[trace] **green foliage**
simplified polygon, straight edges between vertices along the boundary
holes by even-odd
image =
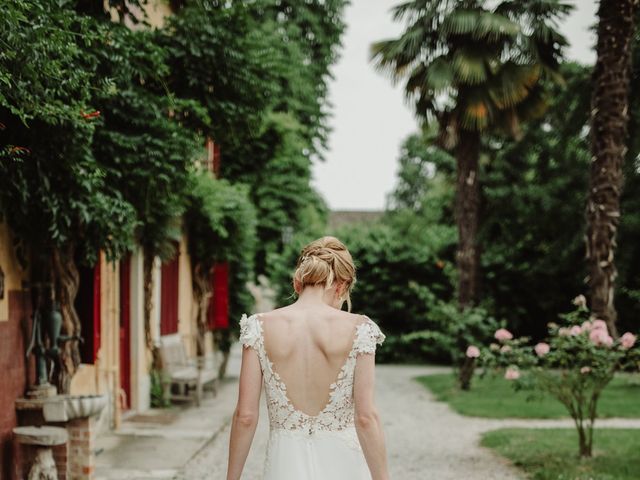
[[[401,148],[396,186],[390,195],[384,221],[392,230],[399,232],[406,241],[421,245],[439,259],[438,265],[453,279],[454,271],[453,267],[456,238],[456,228],[452,221],[453,211],[454,191],[452,187],[452,176],[455,170],[455,160],[446,152],[432,144],[433,135],[428,131],[408,136]]]
[[[238,261],[250,259],[254,246],[255,224],[256,220],[254,209],[248,197],[248,189],[243,185],[232,185],[228,181],[214,178],[210,173],[203,171],[193,171],[191,175],[187,211],[185,215],[185,224],[189,239],[189,251],[194,261],[210,268],[216,263],[226,261]]]
[[[187,2],[170,21],[160,40],[169,49],[171,70],[170,88],[183,98],[195,99],[206,108],[210,121],[193,123],[222,146],[221,177],[251,185],[250,195],[257,208],[259,241],[256,253],[256,271],[265,274],[269,255],[281,251],[290,232],[307,229],[305,219],[323,217],[326,207],[310,186],[312,155],[317,154],[326,137],[326,96],[329,66],[335,59],[339,38],[344,26],[340,17],[345,1],[335,0],[327,2],[312,1],[295,7],[286,2],[263,0],[252,2],[224,2],[202,0]]]
[[[252,19],[253,4],[246,2],[219,2],[215,0],[200,0],[191,2],[168,19],[166,29],[159,34],[161,45],[169,52],[171,75],[169,81],[170,87],[179,97],[196,100],[204,106],[209,116],[209,121],[193,123],[223,145],[224,151],[234,145],[240,145],[256,137],[262,125],[262,118],[280,92],[276,74],[278,63],[277,36],[272,25]]]
[[[171,402],[164,396],[164,384],[170,380],[162,370],[152,369],[150,372],[150,403],[152,408],[166,408],[171,406]]]
[[[258,272],[264,272],[268,256],[282,250],[287,232],[306,230],[310,227],[306,223],[308,215],[316,214],[322,216],[325,208],[321,199],[310,186],[311,174],[309,161],[303,153],[305,146],[298,122],[290,114],[272,113],[266,120],[265,130],[256,144],[256,150],[266,148],[265,152],[256,152],[256,158],[266,158],[265,167],[253,175],[251,195],[258,212],[258,234],[261,241],[258,248],[257,267]]]
[[[633,65],[629,103],[629,123],[628,150],[623,168],[624,182],[621,198],[621,214],[616,251],[616,266],[618,270],[617,286],[615,299],[621,330],[640,330],[640,276],[637,269],[640,264],[640,86],[640,15],[636,24],[636,38],[634,43],[633,60]]]
[[[489,315],[506,320],[511,331],[538,339],[546,336],[546,322],[568,306],[568,300],[583,290],[584,210],[589,158],[588,131],[590,68],[566,63],[561,69],[567,86],[551,88],[552,102],[545,118],[533,121],[525,127],[520,141],[491,138],[481,158],[481,180],[483,187],[481,242],[483,246],[481,277],[482,290]],[[387,214],[389,224],[417,242],[433,245],[447,272],[453,278],[455,230],[452,209],[455,182],[453,159],[434,145],[434,134],[428,130],[408,138],[402,149],[397,185],[389,200],[390,210]],[[616,299],[619,310],[619,324],[622,330],[638,330],[640,300],[636,258],[640,241],[640,224],[636,206],[640,193],[640,170],[635,168],[635,158],[628,157],[626,165],[626,183],[622,202],[624,213],[618,250],[620,276],[617,281],[620,287]]]
[[[491,448],[517,465],[531,478],[537,480],[556,480],[561,479],[584,480],[596,479],[601,480],[635,480],[640,469],[640,458],[637,454],[640,443],[640,429],[597,429],[598,442],[597,455],[590,459],[577,460],[575,454],[575,444],[577,440],[575,430],[567,429],[533,429],[511,428],[491,431],[483,434],[482,445]]]
[[[139,225],[137,232],[138,242],[153,255],[166,260],[174,255],[174,242],[180,238],[181,232],[180,218],[186,207],[186,195],[189,185],[189,169],[198,154],[202,155],[203,139],[185,125],[185,119],[206,118],[206,114],[197,103],[167,95],[164,84],[169,73],[167,52],[160,47],[154,33],[149,31],[132,31],[124,26],[109,25],[102,44],[92,52],[96,56],[100,73],[109,79],[109,88],[96,98],[96,105],[104,112],[101,128],[97,129],[93,147],[96,157],[106,170],[110,184],[114,185],[135,209]]]
[[[461,310],[452,302],[448,302],[437,298],[428,286],[412,285],[424,306],[425,318],[423,322],[431,325],[429,333],[430,341],[442,351],[446,352],[450,362],[458,367],[462,367],[467,358],[464,353],[469,346],[481,345],[486,342],[500,325],[498,321],[488,314],[484,308],[480,307],[468,308]]]
[[[7,123],[7,114],[16,117],[26,124],[31,120],[36,119],[48,125],[64,125],[73,130],[89,128],[79,112],[89,110],[92,81],[91,65],[86,63],[83,53],[83,47],[98,41],[98,34],[90,29],[90,22],[59,7],[55,0],[32,1],[22,0],[10,0],[3,8],[3,14],[0,19],[0,31],[2,35],[2,52],[0,56],[0,104],[3,122],[8,130],[12,126]]]
[[[545,118],[531,122],[524,130],[521,140],[493,141],[482,172],[481,180],[484,186],[483,225],[479,236],[484,247],[482,260],[483,286],[486,296],[492,299],[496,316],[507,319],[510,327],[520,334],[541,338],[546,334],[546,321],[567,307],[567,300],[584,290],[584,242],[585,220],[583,214],[588,184],[588,167],[590,160],[588,132],[591,69],[573,64],[564,64],[562,73],[566,80],[566,87],[552,89],[552,102]],[[640,169],[635,168],[638,149],[625,163],[625,190],[621,201],[623,213],[617,255],[620,272],[616,299],[620,330],[639,330],[640,297],[634,295],[640,286],[638,279],[640,228],[639,215]],[[635,138],[638,126],[632,126],[631,138]]]
[[[93,155],[91,146],[95,130],[92,94],[105,86],[93,80],[96,63],[86,52],[100,44],[100,32],[95,30],[91,22],[49,1],[35,2],[11,2],[2,20],[4,49],[0,59],[0,77],[9,88],[3,88],[0,97],[0,116],[3,120],[0,150],[0,204],[11,227],[28,248],[44,256],[53,248],[71,245],[82,246],[81,258],[90,263],[95,262],[99,250],[105,250],[109,258],[115,258],[131,246],[136,222],[131,207],[116,188],[108,182],[106,172]]]
[[[253,300],[245,285],[252,278],[256,219],[255,209],[249,198],[247,186],[238,184],[234,185],[225,180],[214,179],[209,173],[202,171],[193,171],[191,175],[187,209],[184,217],[189,251],[193,264],[207,272],[218,262],[230,262],[229,295],[229,314],[231,318],[237,318],[252,308]]]
[[[482,175],[484,204],[480,241],[484,245],[482,261],[483,286],[487,295],[493,299],[497,315],[508,319],[510,327],[519,333],[539,338],[545,335],[547,320],[567,307],[567,300],[582,291],[584,244],[584,211],[590,158],[587,130],[590,95],[590,69],[569,63],[561,69],[566,81],[566,88],[553,88],[553,100],[545,118],[531,122],[525,129],[520,140],[495,141],[488,152]]]
[[[281,81],[282,93],[275,110],[290,113],[299,121],[308,152],[323,155],[319,147],[324,147],[329,129],[326,123],[328,112],[325,106],[328,90],[328,81],[330,77],[330,67],[337,59],[341,35],[345,28],[343,14],[347,0],[311,0],[303,2],[288,0],[264,0],[259,13],[261,19],[267,18],[276,23],[280,35],[285,64],[289,67]]]
[[[448,373],[420,376],[416,380],[430,390],[439,401],[444,401],[454,410],[462,415],[487,418],[525,418],[536,419],[567,418],[568,414],[564,406],[546,392],[524,390],[514,391],[512,382],[501,377],[492,375],[479,376],[474,380],[472,389],[468,391],[461,390],[453,376]],[[637,400],[640,390],[640,384],[632,374],[618,374],[603,391],[599,406],[599,418],[640,418],[640,404]]]

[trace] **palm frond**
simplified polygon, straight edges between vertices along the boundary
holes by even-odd
[[[503,15],[485,11],[480,13],[478,22],[473,32],[473,37],[477,39],[485,39],[489,41],[496,41],[501,38],[506,37],[513,37],[520,32],[520,26],[509,18]]]
[[[541,67],[538,65],[518,65],[512,62],[507,62],[496,73],[490,82],[488,90],[491,98],[496,105],[498,109],[505,109],[513,107],[524,100],[528,96],[530,91],[539,81],[541,74]]]
[[[412,70],[407,81],[405,85],[405,89],[406,95],[410,97],[416,92],[423,90],[428,89],[428,85],[427,76],[428,72],[425,64],[420,63]]]
[[[461,126],[466,130],[479,131],[483,131],[487,129],[490,123],[490,109],[488,104],[479,101],[477,102],[467,103],[462,110],[462,114],[460,118]]]
[[[484,131],[491,125],[494,114],[493,112],[491,99],[487,95],[485,90],[481,87],[469,88],[465,93],[463,97],[459,98],[459,102],[457,107],[460,124],[465,130],[480,131]]]
[[[452,87],[454,82],[454,72],[450,60],[446,57],[438,57],[426,66],[426,86],[430,89],[434,91],[436,95]]]
[[[455,35],[470,35],[475,31],[480,19],[480,12],[473,10],[454,10],[445,17],[440,26],[441,30],[444,36]]]
[[[567,46],[568,42],[565,36],[548,23],[539,21],[541,22],[534,22],[531,24],[532,30],[531,35],[534,39],[543,44],[548,45],[557,44],[561,46]]]
[[[539,19],[543,18],[550,19],[560,19],[566,16],[575,8],[573,4],[559,0],[507,0],[500,3],[494,8],[494,12],[512,17],[520,17],[524,15]]]
[[[371,59],[374,63],[375,68],[380,71],[390,75],[394,82],[399,80],[404,74],[406,69],[413,63],[415,56],[410,56],[407,52],[402,49],[402,44],[401,39],[379,41],[371,45]]]
[[[455,72],[456,76],[460,83],[471,85],[479,84],[487,80],[488,75],[487,66],[487,59],[483,51],[469,47],[461,47],[454,52],[452,60],[452,65]]]

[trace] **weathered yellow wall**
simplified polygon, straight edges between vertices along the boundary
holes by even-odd
[[[187,248],[187,241],[186,234],[182,236],[179,246],[179,281],[178,314],[178,331],[181,335],[185,344],[187,350],[187,354],[191,357],[196,355],[196,338],[197,333],[196,320],[197,310],[194,305],[191,275],[191,263]]]
[[[121,407],[120,376],[120,307],[119,276],[119,263],[107,262],[105,256],[101,253],[101,340],[99,369],[101,373],[100,377],[99,392],[108,393],[112,404],[111,410],[114,414],[112,419],[112,425],[116,428],[120,425]]]
[[[27,273],[20,265],[17,259],[13,248],[11,235],[7,226],[4,222],[0,222],[0,267],[4,274],[4,294],[0,301],[0,322],[8,321],[9,317],[8,300],[8,292],[11,290],[22,290],[22,281],[27,278]]]
[[[144,301],[143,286],[143,256],[142,249],[138,248],[132,253],[131,260],[130,324],[131,352],[130,365],[131,377],[131,410],[142,412],[150,408],[150,379],[148,369],[148,351],[146,346],[143,305]]]
[[[149,0],[147,4],[143,6],[143,10],[147,13],[147,22],[153,27],[162,28],[164,25],[166,17],[172,14],[172,11],[167,0]],[[118,21],[119,17],[115,9],[110,10],[112,21]],[[127,20],[126,25],[132,29],[142,28],[143,26],[139,24],[133,24]],[[136,16],[140,17],[140,9],[132,6],[130,9]],[[105,0],[105,4],[106,6],[107,0]]]

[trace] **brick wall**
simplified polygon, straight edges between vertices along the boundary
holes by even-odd
[[[27,362],[25,362],[25,349],[28,339],[23,330],[30,324],[30,305],[28,294],[18,291],[4,292],[8,295],[9,305],[9,319],[0,323],[0,374],[2,378],[2,384],[0,388],[0,480],[14,480],[18,478],[17,466],[19,462],[19,452],[13,441],[12,429],[16,426],[16,415],[14,404],[16,398],[24,395],[28,378],[30,384],[34,378],[33,358],[29,360],[27,373]]]
[[[89,480],[93,478],[95,470],[95,459],[93,452],[95,448],[96,434],[97,432],[96,417],[89,417],[87,418],[78,418],[70,421],[67,427],[69,438],[69,458],[67,462],[70,480]]]

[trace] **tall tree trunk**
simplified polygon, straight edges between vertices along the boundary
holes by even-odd
[[[612,335],[617,336],[616,320],[617,316],[614,304],[614,289],[617,272],[614,261],[616,245],[616,235],[620,217],[620,197],[623,184],[622,166],[626,150],[628,111],[629,83],[631,67],[632,42],[634,33],[634,12],[639,0],[601,0],[598,12],[599,21],[598,26],[597,59],[592,78],[591,139],[592,161],[590,171],[590,181],[586,211],[587,222],[586,241],[586,257],[588,265],[588,281],[591,309],[595,316],[606,321]]]
[[[205,345],[205,336],[207,329],[207,314],[209,302],[212,292],[210,270],[204,267],[201,263],[193,265],[192,282],[194,297],[197,307],[197,356],[204,356],[206,348]]]
[[[151,316],[153,301],[153,292],[154,288],[153,273],[155,260],[155,256],[148,248],[144,248],[143,268],[144,312],[144,316],[145,338],[147,349],[151,352],[152,358],[151,368],[158,370],[162,367],[158,349],[153,340],[151,329]]]
[[[63,248],[54,248],[51,255],[51,264],[55,298],[59,303],[62,321],[61,335],[75,336],[81,334],[81,323],[75,308],[75,301],[79,287],[80,279],[74,256],[75,250],[74,245],[69,245]],[[56,386],[59,394],[68,394],[70,390],[70,382],[80,363],[81,359],[78,340],[73,339],[60,344],[60,360],[57,367],[54,371],[54,377],[53,382]]]
[[[458,243],[456,256],[458,275],[458,302],[460,310],[473,305],[476,301],[479,257],[476,242],[479,219],[478,220],[480,195],[478,176],[478,168],[480,149],[480,137],[478,132],[462,131],[455,153],[457,164],[456,197],[455,202],[455,214],[458,232]]]

